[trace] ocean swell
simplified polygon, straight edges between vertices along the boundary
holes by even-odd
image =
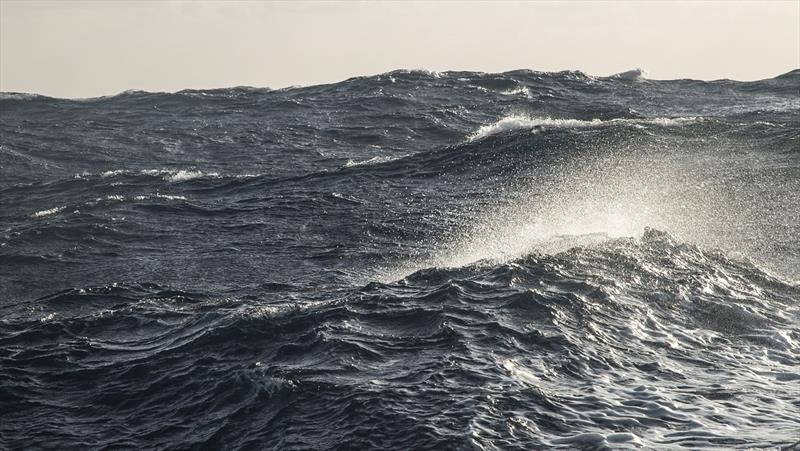
[[[795,447],[800,426],[796,385],[800,379],[800,190],[797,104],[800,70],[756,82],[645,79],[639,70],[598,78],[576,71],[438,72],[402,70],[325,85],[271,89],[241,87],[159,93],[132,91],[97,99],[71,100],[8,92],[0,99],[0,448],[229,449],[735,449]]]

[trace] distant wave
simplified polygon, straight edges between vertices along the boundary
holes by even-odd
[[[42,99],[47,99],[48,97],[37,94],[28,93],[6,92],[0,92],[0,101],[9,100],[26,101]]]
[[[578,70],[569,70],[549,72],[521,69],[498,73],[455,71],[439,71],[423,69],[399,69],[369,76],[360,76],[329,84],[304,86],[294,85],[276,89],[265,87],[239,86],[223,88],[193,89],[184,89],[173,92],[153,91],[130,89],[114,94],[81,98],[62,98],[30,93],[8,92],[0,92],[0,101],[71,101],[88,103],[146,98],[243,98],[248,96],[287,93],[299,91],[322,89],[338,86],[344,86],[359,81],[365,82],[387,80],[394,84],[399,80],[413,81],[422,78],[433,80],[458,80],[464,82],[473,82],[477,80],[495,79],[544,81],[555,80],[568,80],[578,82],[593,83],[598,80],[615,81],[633,81],[644,80],[648,73],[640,67],[605,77],[590,75]],[[674,80],[658,80],[665,83],[692,81],[713,84],[735,83],[754,88],[774,89],[774,83],[791,82],[800,77],[800,68],[771,78],[753,81],[714,80],[708,81],[686,79]],[[527,94],[524,87],[499,90],[503,95]]]
[[[636,68],[631,70],[615,74],[608,78],[616,79],[632,81],[643,80],[647,72],[640,68]]]

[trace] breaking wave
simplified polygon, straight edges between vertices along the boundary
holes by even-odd
[[[548,117],[540,118],[514,114],[502,118],[493,123],[482,126],[467,138],[472,141],[484,138],[494,134],[522,129],[531,131],[535,133],[542,130],[557,128],[571,128],[596,127],[622,125],[640,127],[645,125],[676,126],[694,122],[703,119],[698,117],[687,117],[665,118],[661,117],[637,119],[617,118],[608,120],[594,119],[587,120],[573,119],[555,119]]]

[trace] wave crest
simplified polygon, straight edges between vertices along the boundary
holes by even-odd
[[[468,137],[468,141],[475,141],[495,134],[522,129],[531,129],[534,133],[543,129],[564,128],[579,128],[617,125],[640,126],[647,125],[670,126],[682,125],[703,119],[699,117],[660,117],[636,119],[618,118],[609,120],[593,119],[589,120],[573,119],[556,119],[548,117],[533,117],[524,115],[514,114],[502,118],[493,123],[482,126]]]
[[[644,79],[646,74],[646,71],[640,68],[636,68],[634,69],[615,74],[609,77],[609,78],[621,80],[636,81]]]

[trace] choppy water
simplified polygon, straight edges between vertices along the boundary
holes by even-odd
[[[0,99],[0,448],[418,449],[791,448],[800,438],[800,70],[760,82],[652,81],[633,73],[601,79],[576,72],[440,73],[400,71],[328,85],[277,90],[240,88],[170,93],[127,92],[109,97],[73,101],[7,92]]]

